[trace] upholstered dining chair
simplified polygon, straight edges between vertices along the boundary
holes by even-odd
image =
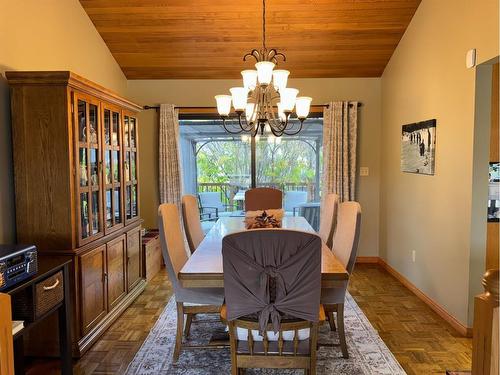
[[[337,213],[338,209],[339,199],[338,194],[330,193],[326,195],[323,203],[323,207],[321,207],[320,226],[318,233],[321,238],[326,245],[331,248],[332,244],[332,240],[337,219]]]
[[[319,323],[325,320],[324,309],[320,306],[321,274],[321,239],[313,233],[279,229],[258,229],[229,234],[223,238],[222,247],[225,298],[226,302],[221,311],[221,319],[228,324],[230,339],[232,375],[241,374],[244,368],[303,368],[307,374],[315,374],[316,366],[317,329]]]
[[[283,194],[281,190],[272,188],[263,187],[256,188],[250,189],[245,192],[245,211],[254,211],[272,209],[281,209],[283,204]]]
[[[189,253],[185,248],[184,240],[181,228],[179,212],[176,205],[167,203],[160,205],[158,213],[160,238],[163,257],[166,267],[169,279],[173,286],[177,310],[177,325],[176,340],[173,355],[174,363],[178,359],[182,345],[182,340],[184,324],[184,315],[187,315],[185,331],[185,336],[189,335],[190,328],[193,316],[201,313],[219,313],[224,297],[224,293],[223,288],[184,288],[180,283],[178,277],[179,272],[187,261],[189,257]]]
[[[332,243],[332,250],[336,257],[351,275],[355,264],[360,232],[361,218],[361,208],[358,202],[350,201],[339,204],[337,224]],[[343,285],[335,288],[321,288],[321,303],[323,304],[332,330],[336,329],[333,313],[336,312],[339,339],[342,352],[344,359],[349,357],[345,335],[344,320],[344,305],[346,292],[348,284],[348,280],[346,280]]]
[[[182,198],[182,213],[185,232],[191,253],[193,253],[202,241],[204,237],[204,232],[201,223],[200,216],[200,212],[198,206],[198,201],[196,197],[192,195],[184,195]]]

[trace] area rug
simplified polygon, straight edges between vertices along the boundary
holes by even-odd
[[[320,345],[317,360],[317,374],[344,374],[348,375],[375,374],[382,374],[393,375],[405,373],[397,361],[381,339],[364,314],[351,296],[347,295],[345,307],[345,325],[350,358],[345,360],[341,355],[340,346],[321,346],[322,343],[338,343],[338,337],[337,332],[331,332],[327,323],[321,327],[318,341]],[[186,375],[225,374],[230,374],[230,348],[218,349],[211,349],[183,350],[177,363],[172,364],[172,354],[174,346],[176,329],[176,311],[174,297],[167,305],[147,338],[126,371],[127,375],[180,374]],[[223,331],[224,327],[214,315],[198,316],[194,319],[188,344],[192,345],[206,344],[214,331]],[[246,370],[248,375],[280,374],[293,375],[303,374],[303,370]]]

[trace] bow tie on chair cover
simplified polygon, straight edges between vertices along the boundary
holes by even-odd
[[[279,331],[282,315],[286,314],[292,317],[314,322],[318,321],[319,304],[311,301],[318,301],[321,290],[321,239],[315,234],[297,231],[278,229],[260,229],[237,232],[224,237],[222,246],[224,282],[227,311],[227,319],[231,320],[257,313],[259,322],[259,332],[262,336],[265,332],[270,320],[275,333]],[[270,277],[274,279],[275,293],[271,290]]]

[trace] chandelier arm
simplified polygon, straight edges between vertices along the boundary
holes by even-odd
[[[245,118],[242,122],[242,115],[239,115],[238,118],[238,122],[242,132],[248,132],[252,130],[252,123],[246,123],[246,119]]]
[[[283,133],[287,135],[295,135],[297,134],[302,130],[303,124],[304,121],[302,120],[301,119],[299,129],[297,131],[290,133],[289,133],[284,130]]]
[[[235,131],[229,130],[229,129],[226,125],[226,121],[223,117],[222,121],[222,125],[226,132],[230,133],[231,134],[240,134],[244,131],[243,130],[239,130]]]

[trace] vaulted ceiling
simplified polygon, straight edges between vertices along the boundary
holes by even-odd
[[[254,48],[260,49],[262,42],[262,0],[79,0],[128,79],[239,78],[241,70],[252,68],[252,61],[242,62],[242,56]],[[421,0],[267,0],[266,6],[267,18],[267,46],[286,54],[287,61],[279,66],[291,71],[291,78],[332,77],[376,77],[380,76],[406,29]]]

